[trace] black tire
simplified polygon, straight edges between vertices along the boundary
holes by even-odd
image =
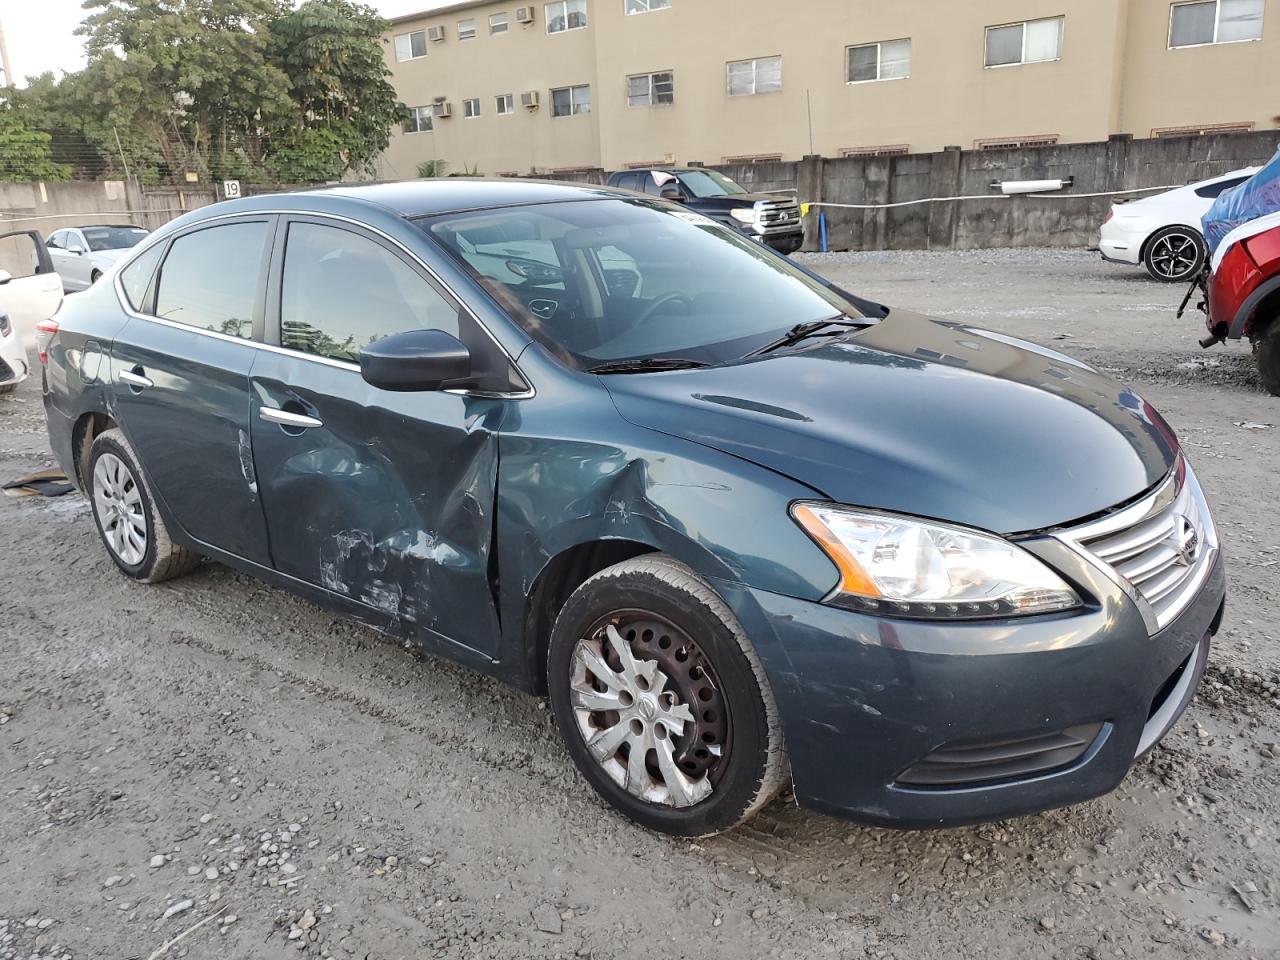
[[[90,282],[90,286],[96,284],[103,274],[99,270],[94,270],[91,274]]]
[[[1280,315],[1271,320],[1261,335],[1255,342],[1256,360],[1263,385],[1268,392],[1274,396],[1280,396]]]
[[[588,579],[568,599],[554,623],[548,658],[548,685],[554,716],[569,753],[584,776],[609,803],[637,823],[657,831],[681,837],[709,836],[732,828],[756,814],[787,783],[788,770],[776,705],[759,659],[727,605],[708,584],[685,565],[664,554],[652,554],[614,565]],[[676,657],[690,649],[709,670],[692,670],[678,681],[658,672],[658,690],[677,689],[677,683],[718,685],[713,695],[706,687],[679,701],[677,709],[692,699],[700,711],[713,696],[724,717],[706,710],[680,738],[663,732],[677,749],[691,750],[691,745],[680,746],[679,739],[696,734],[703,716],[719,722],[725,735],[723,751],[701,775],[710,786],[710,794],[685,807],[649,800],[628,792],[591,753],[574,700],[573,680],[577,642],[611,622],[624,631],[628,623],[655,622],[669,624],[695,642],[660,655],[656,648],[667,636],[639,637],[631,630],[637,662],[658,665],[643,658],[646,643],[655,657]],[[614,714],[619,724],[639,714],[639,702],[632,713]]]
[[[116,427],[98,435],[93,441],[83,477],[83,486],[89,498],[98,530],[108,554],[125,575],[140,582],[156,583],[188,573],[202,561],[198,554],[174,544],[157,509],[136,455],[122,432]],[[126,469],[128,476],[121,485],[131,492],[136,489],[140,504],[139,516],[146,522],[140,559],[130,562],[112,542],[107,531],[108,520],[103,517],[108,508],[95,487],[98,464],[107,456],[113,457]]]
[[[1207,255],[1207,248],[1201,233],[1193,228],[1184,226],[1172,226],[1161,229],[1151,236],[1145,246],[1142,259],[1149,276],[1158,281],[1170,283],[1188,282],[1200,273],[1204,266]]]

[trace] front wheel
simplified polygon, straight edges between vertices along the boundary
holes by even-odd
[[[759,660],[725,602],[688,567],[665,555],[654,554],[617,564],[588,579],[569,598],[554,624],[548,659],[548,685],[556,724],[577,767],[610,804],[635,821],[654,830],[682,837],[706,836],[728,830],[752,816],[780,790],[788,775],[777,709]]]
[[[1280,397],[1280,316],[1273,318],[1262,334],[1255,342],[1256,360],[1263,385],[1270,394]]]
[[[1143,255],[1143,263],[1149,275],[1155,280],[1172,283],[1189,281],[1199,273],[1205,263],[1207,249],[1202,235],[1192,227],[1175,226],[1165,228],[1155,233],[1148,242]]]

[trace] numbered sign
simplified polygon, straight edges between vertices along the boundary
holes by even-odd
[[[228,180],[223,182],[223,191],[225,199],[235,199],[241,197],[241,184],[239,180]]]

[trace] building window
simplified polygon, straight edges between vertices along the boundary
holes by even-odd
[[[1255,40],[1260,39],[1262,35],[1265,0],[1201,0],[1201,2],[1173,3],[1170,12],[1169,48]]]
[[[723,163],[728,164],[748,164],[772,162],[780,162],[782,159],[782,154],[759,154],[753,155],[727,156],[723,158]]]
[[[476,36],[476,22],[474,18],[469,18],[457,21],[458,40],[465,40],[474,39]]]
[[[1151,131],[1151,137],[1158,138],[1196,136],[1250,132],[1254,130],[1255,126],[1253,122],[1242,121],[1210,124],[1195,126],[1186,126],[1155,128]]]
[[[394,39],[397,60],[400,62],[427,57],[427,42],[425,30],[414,31],[414,32],[396,35]]]
[[[727,63],[728,89],[729,96],[741,96],[780,92],[782,88],[782,56],[775,56]]]
[[[560,117],[591,113],[591,94],[589,84],[569,87],[551,89],[552,103],[552,117]]]
[[[586,0],[559,0],[559,2],[547,3],[545,9],[547,34],[552,34],[587,27],[587,19]]]
[[[463,99],[463,112],[465,118],[475,118],[481,116],[481,102],[479,98]]]
[[[646,107],[674,103],[674,87],[673,72],[667,71],[648,74],[632,75],[627,78],[628,90],[628,106],[633,107]]]
[[[491,35],[509,32],[509,27],[508,14],[504,12],[489,15],[489,29]]]
[[[641,14],[670,8],[673,0],[624,0],[624,6],[625,14],[629,16],[632,15]]]
[[[896,144],[894,145],[887,145],[847,148],[841,148],[839,152],[840,157],[847,158],[887,157],[907,155],[910,151],[908,144]]]
[[[1059,142],[1059,135],[1035,135],[1025,137],[984,139],[975,141],[975,148],[983,150],[1012,149],[1054,146]]]
[[[910,76],[911,56],[911,41],[909,38],[847,47],[847,82],[854,83],[893,79],[903,79]]]
[[[985,66],[990,67],[1060,60],[1064,17],[1056,17],[986,28],[986,53]]]
[[[414,134],[422,132],[430,132],[433,128],[433,105],[410,108],[410,118],[403,125],[404,134]]]
[[[514,112],[514,107],[513,94],[509,94],[496,95],[496,115],[508,115]]]

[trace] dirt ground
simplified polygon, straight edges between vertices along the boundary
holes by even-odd
[[[1171,315],[1182,292],[1078,251],[986,251],[810,256],[809,263],[868,296],[1042,341],[1116,373],[1158,406],[1181,434],[1216,510],[1231,569],[1228,613],[1205,686],[1179,725],[1113,795],[1074,808],[969,829],[902,833],[850,824],[799,810],[784,797],[738,833],[698,844],[664,839],[622,821],[593,796],[558,743],[544,704],[446,662],[416,659],[395,643],[216,564],[158,588],[127,583],[108,562],[81,497],[0,501],[0,958],[146,958],[194,926],[166,955],[199,957],[512,958],[941,958],[1280,957],[1280,590],[1280,515],[1274,475],[1280,456],[1280,400],[1262,394],[1246,347],[1198,349],[1196,322]],[[0,478],[51,465],[36,379],[0,402]]]

